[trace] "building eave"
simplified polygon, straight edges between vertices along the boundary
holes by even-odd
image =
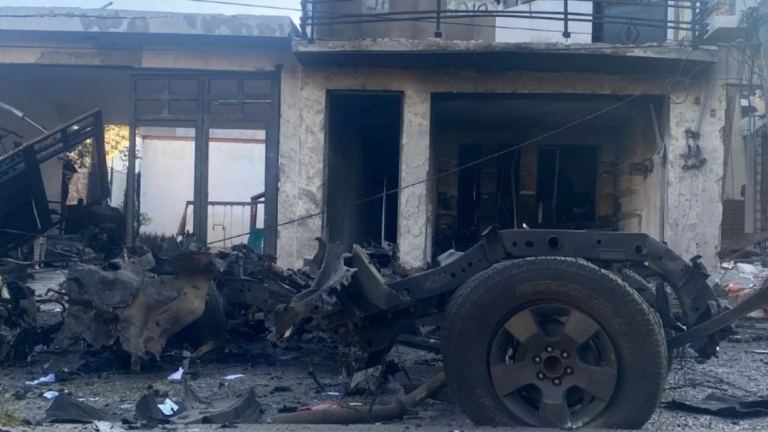
[[[700,72],[718,61],[717,49],[683,47],[678,44],[658,44],[638,46],[622,46],[603,44],[508,43],[465,41],[383,39],[367,39],[344,41],[320,40],[313,41],[294,40],[292,44],[293,53],[301,64],[308,66],[407,68],[466,68],[482,70],[493,69],[564,72],[598,72],[612,74],[647,74]]]
[[[287,47],[289,41],[299,32],[290,17],[276,16],[202,14],[177,13],[70,8],[0,7],[0,33],[13,36],[17,39],[22,38],[26,35],[31,38],[100,38],[105,37],[109,40],[126,40],[130,37],[139,40],[148,41],[163,38],[195,38],[199,41],[214,38],[221,40],[249,39],[253,42],[260,41],[283,41]]]

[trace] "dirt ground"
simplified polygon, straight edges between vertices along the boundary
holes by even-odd
[[[372,396],[343,396],[346,379],[343,375],[343,362],[337,352],[337,347],[321,335],[307,335],[302,342],[297,341],[284,348],[274,348],[265,340],[233,341],[222,351],[208,355],[191,365],[188,375],[192,386],[200,395],[210,399],[224,398],[253,387],[264,411],[262,421],[268,423],[276,414],[325,401],[340,400],[354,404],[369,404]],[[69,395],[106,412],[132,419],[136,402],[146,393],[152,392],[175,401],[182,400],[182,384],[166,379],[181,366],[181,356],[170,353],[144,371],[136,373],[128,372],[113,356],[100,356],[85,365],[86,372],[58,376],[57,382],[30,386],[24,383],[44,376],[46,363],[8,367],[0,370],[0,409],[32,424],[39,424],[52,401],[43,396],[49,390]],[[714,390],[737,396],[753,398],[768,394],[768,354],[761,352],[768,349],[768,321],[752,321],[740,328],[740,342],[727,342],[722,345],[720,357],[698,365],[693,359],[678,356],[670,374],[665,400],[698,400]],[[768,417],[737,420],[675,411],[660,407],[645,430],[751,430],[768,429]],[[423,382],[433,377],[441,368],[439,356],[398,346],[389,357],[401,365],[407,373],[400,372],[385,385],[377,396],[377,403],[386,403],[403,392],[403,385],[412,382]],[[405,428],[442,427],[451,430],[468,430],[473,426],[455,405],[438,401],[428,401],[419,407],[419,415],[397,422]],[[36,279],[35,289],[40,292],[58,283],[61,276],[53,273]],[[57,320],[57,305],[49,304],[44,307],[42,319]],[[325,388],[322,393],[309,374],[310,365]],[[224,378],[232,375],[244,375],[234,379]]]

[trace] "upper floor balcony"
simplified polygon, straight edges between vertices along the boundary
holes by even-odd
[[[702,42],[708,31],[710,12],[706,0],[478,0],[471,1],[452,0],[302,0],[301,28],[304,37],[311,40],[401,39],[422,40],[437,38],[445,40],[514,43],[540,43],[640,45],[676,41],[687,41],[694,45]]]

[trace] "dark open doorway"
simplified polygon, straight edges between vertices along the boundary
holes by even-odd
[[[542,146],[538,148],[537,198],[538,212],[536,228],[579,229],[589,228],[590,224],[596,222],[597,179],[598,161],[598,147],[585,145],[574,145],[570,146]]]
[[[465,250],[475,244],[485,230],[493,226],[503,229],[582,229],[658,233],[661,197],[661,170],[654,166],[657,143],[651,111],[660,119],[663,101],[656,97],[639,97],[629,102],[620,96],[604,95],[531,94],[445,94],[432,94],[432,124],[431,147],[436,178],[435,183],[433,258],[450,249]]]
[[[329,115],[328,119],[326,203],[328,209],[326,223],[327,237],[330,242],[340,242],[349,247],[355,243],[372,242],[378,244],[385,242],[395,243],[397,239],[398,192],[387,193],[386,197],[375,197],[387,191],[396,191],[399,186],[400,145],[402,114],[402,95],[398,93],[353,93],[329,92],[327,102]]]

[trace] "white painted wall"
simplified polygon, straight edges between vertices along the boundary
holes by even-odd
[[[233,201],[250,202],[251,197],[265,190],[265,145],[249,143],[211,142],[209,153],[209,201]],[[249,232],[250,218],[250,209],[242,207],[215,207],[209,208],[208,219],[209,228],[208,238],[209,242],[240,234]],[[220,243],[225,246],[248,241],[248,235]],[[256,226],[263,227],[264,207],[260,207]]]
[[[194,200],[194,141],[189,139],[195,134],[192,129],[152,128],[152,130],[140,129],[140,133],[144,133],[142,145],[137,144],[141,159],[142,188],[141,193],[141,211],[152,217],[152,224],[142,228],[142,232],[170,235],[176,234],[187,202]],[[265,146],[254,140],[263,141],[264,131],[212,131],[209,152],[209,201],[229,201],[250,202],[250,197],[264,191]],[[247,235],[218,244],[226,246],[246,241],[250,223],[250,211],[248,207],[235,206],[229,207],[209,207],[207,229],[209,242],[240,234]],[[187,230],[196,231],[193,226],[192,218],[193,206],[189,206],[187,217]],[[263,227],[263,209],[260,209],[259,224]],[[158,134],[169,135],[166,139]]]
[[[536,14],[536,12],[563,12],[563,2],[550,0],[536,0],[529,3],[506,9],[506,11],[529,13],[532,18],[526,17],[497,17],[496,42],[520,43],[531,42],[552,43],[557,42],[569,44],[574,43],[592,43],[592,24],[588,22],[581,22],[569,21],[569,30],[572,36],[567,39],[562,36],[564,25],[562,21],[547,19],[538,19],[534,17],[553,17],[553,15]],[[569,12],[580,13],[593,13],[593,3],[581,1],[568,1]]]
[[[169,136],[169,139],[144,138],[142,146],[137,145],[141,159],[141,211],[147,214],[152,218],[152,222],[149,226],[140,228],[143,233],[153,233],[171,235],[176,233],[185,208],[186,202],[194,199],[194,141],[181,141]]]

